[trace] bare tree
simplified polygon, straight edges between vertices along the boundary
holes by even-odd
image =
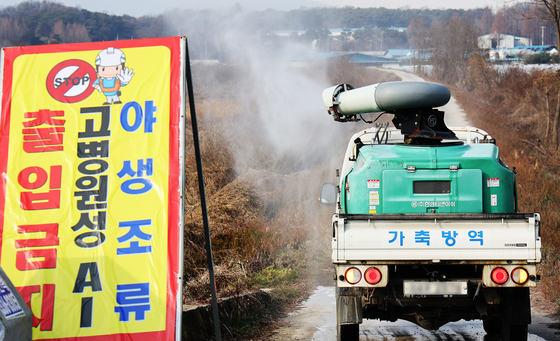
[[[434,70],[434,77],[446,83],[457,85],[464,85],[459,83],[465,80],[468,68],[468,59],[477,48],[477,38],[475,24],[470,20],[457,17],[453,17],[432,26],[430,30],[431,44],[431,59]]]
[[[538,18],[534,18],[530,19],[522,20],[522,24],[521,35],[522,37],[526,37],[531,39],[533,45],[537,45],[541,44],[544,45],[542,34],[541,34],[543,26],[548,26],[548,23]],[[530,10],[532,9],[527,9]]]
[[[427,25],[422,17],[413,17],[410,22],[408,27],[407,32],[408,41],[412,49],[411,54],[411,65],[418,67],[427,54],[427,51],[429,47],[430,36],[429,35],[429,29]]]
[[[491,33],[491,29],[494,18],[492,11],[489,7],[486,7],[486,8],[479,22],[479,35],[483,35]]]
[[[496,32],[500,34],[507,34],[508,32],[509,26],[508,19],[509,19],[505,9],[500,9],[496,14],[490,30],[491,34],[492,33]]]
[[[76,23],[69,23],[65,25],[62,21],[59,21],[54,24],[53,29],[53,33],[59,37],[62,41],[59,42],[67,43],[90,42],[91,40],[88,33],[87,29],[84,24]]]
[[[557,40],[555,45],[560,48],[560,0],[528,0],[526,1],[515,1],[519,5],[529,5],[530,10],[517,11],[517,15],[524,19],[533,19],[535,18],[544,20],[550,22],[555,27]],[[554,149],[559,150],[559,135],[558,137],[560,118],[560,89],[558,95],[558,99],[555,112],[553,113],[549,128],[550,144]]]
[[[21,19],[0,18],[0,46],[9,46],[15,43],[18,38],[24,33],[26,29],[24,24]]]

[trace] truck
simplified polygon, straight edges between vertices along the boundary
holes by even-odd
[[[526,340],[531,317],[529,288],[535,287],[540,277],[537,273],[537,265],[541,260],[540,213],[518,213],[516,171],[503,162],[494,138],[484,130],[472,127],[447,127],[444,120],[444,112],[437,109],[450,101],[450,91],[444,85],[427,82],[386,82],[358,88],[343,83],[323,91],[323,99],[331,116],[338,122],[366,121],[362,115],[369,113],[393,114],[392,123],[373,124],[353,135],[347,147],[341,168],[337,169],[337,184],[322,184],[320,200],[324,204],[336,207],[332,219],[332,261],[334,265],[336,285],[337,340],[354,341],[359,340],[359,326],[364,319],[377,319],[385,321],[408,320],[427,330],[436,330],[447,323],[462,320],[482,320],[485,332],[504,341]]]

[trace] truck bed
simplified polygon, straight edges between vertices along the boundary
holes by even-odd
[[[494,261],[525,261],[529,263],[539,263],[541,258],[540,247],[540,216],[536,213],[484,214],[468,214],[363,214],[357,215],[341,213],[335,221],[333,235],[333,263],[346,263],[354,261],[381,261],[385,263],[393,261],[478,261],[490,260]]]

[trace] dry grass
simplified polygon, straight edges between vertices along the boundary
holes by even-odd
[[[216,285],[219,297],[235,295],[263,286],[280,288],[282,297],[292,299],[298,296],[305,287],[302,283],[316,276],[325,277],[324,267],[330,268],[330,217],[333,209],[318,205],[317,196],[321,183],[333,180],[334,171],[329,166],[331,161],[276,151],[272,142],[239,125],[236,119],[247,116],[247,103],[239,103],[234,94],[249,81],[234,67],[201,67],[194,72],[196,88],[197,114],[199,118],[200,139],[214,260]],[[185,283],[183,303],[192,304],[207,302],[210,297],[196,166],[192,144],[192,135],[188,135],[186,147],[185,240],[184,273]],[[352,82],[356,87],[387,80],[387,73],[359,68],[339,60],[331,69],[343,73],[329,74],[330,82]],[[300,69],[310,77],[324,71],[320,66]],[[340,126],[343,131],[356,127]],[[237,156],[243,153],[243,165]],[[186,134],[193,134],[188,128]]]
[[[543,261],[539,270],[543,277],[541,284],[545,297],[556,305],[556,310],[560,309],[560,161],[559,154],[547,147],[539,133],[540,117],[544,113],[534,108],[547,108],[542,102],[546,97],[534,95],[539,91],[538,79],[543,75],[537,72],[527,73],[519,69],[513,69],[501,75],[499,80],[484,92],[475,91],[469,92],[454,88],[454,93],[474,125],[488,131],[497,141],[502,159],[511,167],[515,167],[517,175],[519,202],[519,212],[539,212],[541,216],[541,233],[543,244]],[[482,74],[481,70],[473,70],[474,73]]]
[[[232,131],[233,123],[247,109],[236,99],[235,94],[247,81],[238,69],[221,66],[216,69],[206,68],[196,71],[194,75],[213,74],[211,80],[198,79],[196,95],[208,207],[216,273],[216,283],[219,297],[235,295],[257,287],[270,286],[281,288],[285,298],[292,299],[302,291],[302,274],[321,273],[321,268],[329,265],[330,219],[331,209],[319,206],[316,197],[320,184],[332,180],[329,167],[319,163],[302,172],[301,164],[310,161],[275,152],[273,143],[242,129]],[[526,74],[517,69],[504,74],[497,74],[480,60],[471,63],[472,73],[465,89],[451,89],[475,125],[486,130],[497,139],[502,157],[507,164],[516,168],[519,189],[520,211],[534,211],[542,214],[543,261],[539,271],[544,277],[541,284],[548,300],[560,303],[560,213],[559,159],[539,141],[537,131],[542,128],[540,117],[545,107],[555,107],[555,102],[543,103],[550,80],[539,83],[540,74]],[[184,277],[186,284],[184,291],[184,303],[206,302],[210,298],[196,169],[191,142],[192,137],[188,135],[186,157],[186,188]],[[357,87],[384,81],[396,80],[387,77],[387,73],[358,67],[340,60],[329,66],[328,78],[331,84],[348,83]],[[354,125],[341,125],[341,133],[361,129]],[[241,152],[247,154],[240,168],[237,155]],[[311,66],[303,70],[311,75],[320,71]]]

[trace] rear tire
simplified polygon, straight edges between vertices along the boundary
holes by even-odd
[[[483,326],[485,331],[487,335],[502,341],[528,341],[528,324],[512,325],[508,324],[503,318],[492,318],[488,320],[483,322]]]
[[[499,336],[501,332],[502,325],[502,321],[500,319],[496,318],[490,318],[490,319],[483,321],[483,327],[485,331],[488,335],[495,336]]]
[[[340,337],[340,341],[358,341],[359,339],[359,324],[344,324],[339,326],[340,334],[339,332]]]
[[[504,335],[503,340],[506,341],[527,341],[528,339],[528,325],[524,324],[525,325],[512,325],[504,326],[505,329],[510,329],[506,332],[504,332]],[[504,336],[508,334],[509,334],[509,338],[508,338]]]

